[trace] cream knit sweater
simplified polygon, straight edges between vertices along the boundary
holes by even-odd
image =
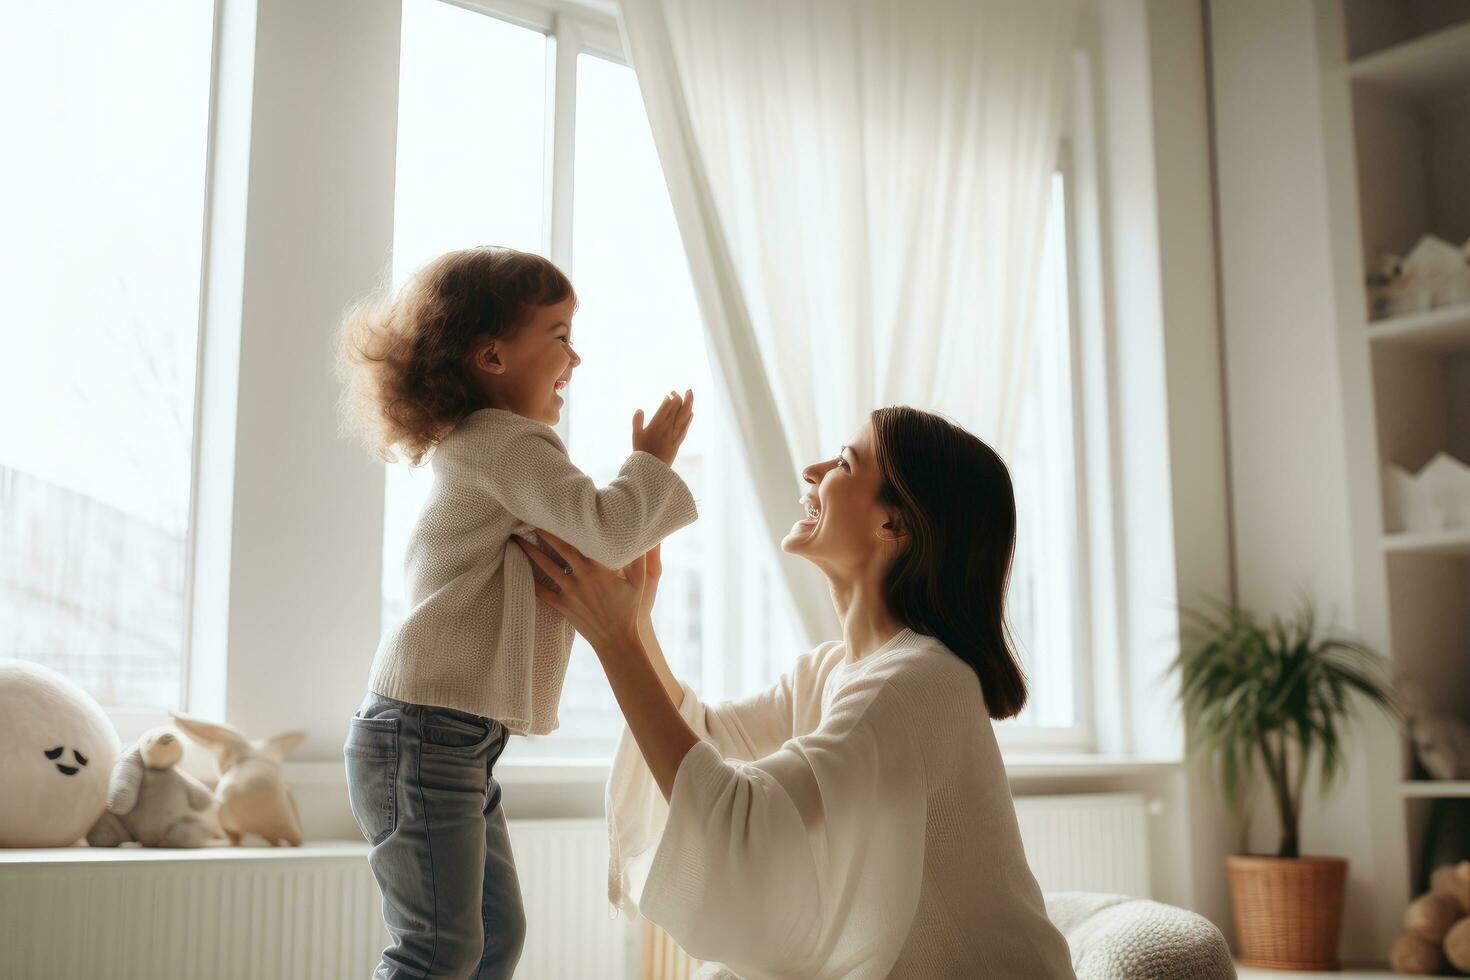
[[[373,664],[369,686],[377,694],[414,703],[441,706],[492,718],[518,734],[544,734],[557,728],[557,713],[574,631],[560,615],[535,599],[532,564],[509,538],[538,526],[566,541],[597,562],[614,568],[623,566],[698,516],[690,490],[669,466],[650,454],[634,451],[611,483],[600,489],[570,462],[564,445],[550,427],[507,411],[487,409],[472,413],[441,442],[430,459],[436,480],[410,539],[405,559],[411,608],[403,622],[383,635]]]
[[[825,644],[801,657],[774,688],[740,701],[706,705],[686,685],[679,711],[702,740],[683,759],[667,804],[626,729],[610,774],[607,795],[611,842],[610,899],[624,910],[644,913],[693,956],[722,964],[743,980],[947,980],[952,977],[1074,980],[1067,943],[1050,921],[1025,855],[1004,766],[974,671],[936,639],[906,629],[860,661],[849,660],[841,642]]]

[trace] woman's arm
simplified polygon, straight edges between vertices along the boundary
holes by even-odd
[[[643,587],[638,616],[638,631],[648,658],[661,680],[676,708],[681,708],[684,695],[683,687],[671,671],[657,638],[652,621],[652,611],[662,571],[661,544],[655,546],[646,553],[644,564]]]
[[[647,764],[666,800],[670,799],[680,766],[690,749],[701,740],[680,714],[673,697],[677,695],[682,701],[682,691],[664,666],[669,682],[659,676],[637,631],[631,634],[594,645],[620,708]],[[675,690],[668,690],[671,682]]]
[[[559,589],[536,582],[536,597],[564,615],[590,643],[599,657],[624,717],[665,799],[670,797],[681,762],[700,740],[680,714],[673,692],[679,689],[660,652],[656,654],[663,670],[656,668],[645,645],[640,626],[646,562],[642,555],[623,570],[622,576],[596,565],[567,543],[539,528],[538,532],[568,563],[560,568],[548,555],[517,537],[513,539],[552,583],[572,577],[577,588]]]

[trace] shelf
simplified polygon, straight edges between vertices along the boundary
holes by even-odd
[[[1407,798],[1470,798],[1470,781],[1406,780],[1400,783],[1401,794]]]
[[[1371,85],[1411,99],[1434,101],[1444,96],[1470,90],[1470,23],[1461,23],[1391,47],[1351,62],[1348,68],[1349,77],[1355,82]]]
[[[1430,555],[1470,555],[1470,528],[1457,528],[1445,530],[1426,532],[1401,532],[1388,534],[1383,537],[1382,544],[1384,551],[1390,553],[1410,553]]]
[[[1451,353],[1470,351],[1470,303],[1374,321],[1368,325],[1369,340],[1376,343],[1393,343],[1438,353]]]

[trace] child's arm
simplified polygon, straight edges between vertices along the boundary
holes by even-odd
[[[588,557],[610,568],[621,568],[678,529],[697,519],[696,505],[686,485],[668,465],[647,451],[634,451],[611,483],[601,488],[574,466],[550,429],[528,427],[514,434],[498,454],[489,474],[490,492],[513,514],[532,527],[544,528],[571,544]]]

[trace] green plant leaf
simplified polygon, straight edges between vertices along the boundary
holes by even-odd
[[[1397,716],[1399,711],[1380,656],[1360,643],[1322,634],[1313,603],[1305,598],[1290,617],[1275,616],[1262,627],[1249,612],[1214,599],[1181,611],[1181,650],[1169,668],[1179,678],[1178,699],[1185,717],[1191,753],[1209,757],[1233,814],[1242,817],[1257,772],[1267,776],[1281,821],[1284,853],[1289,837],[1294,848],[1303,790],[1311,771],[1319,773],[1321,788],[1329,786],[1342,770],[1344,731],[1358,703],[1367,702]]]

